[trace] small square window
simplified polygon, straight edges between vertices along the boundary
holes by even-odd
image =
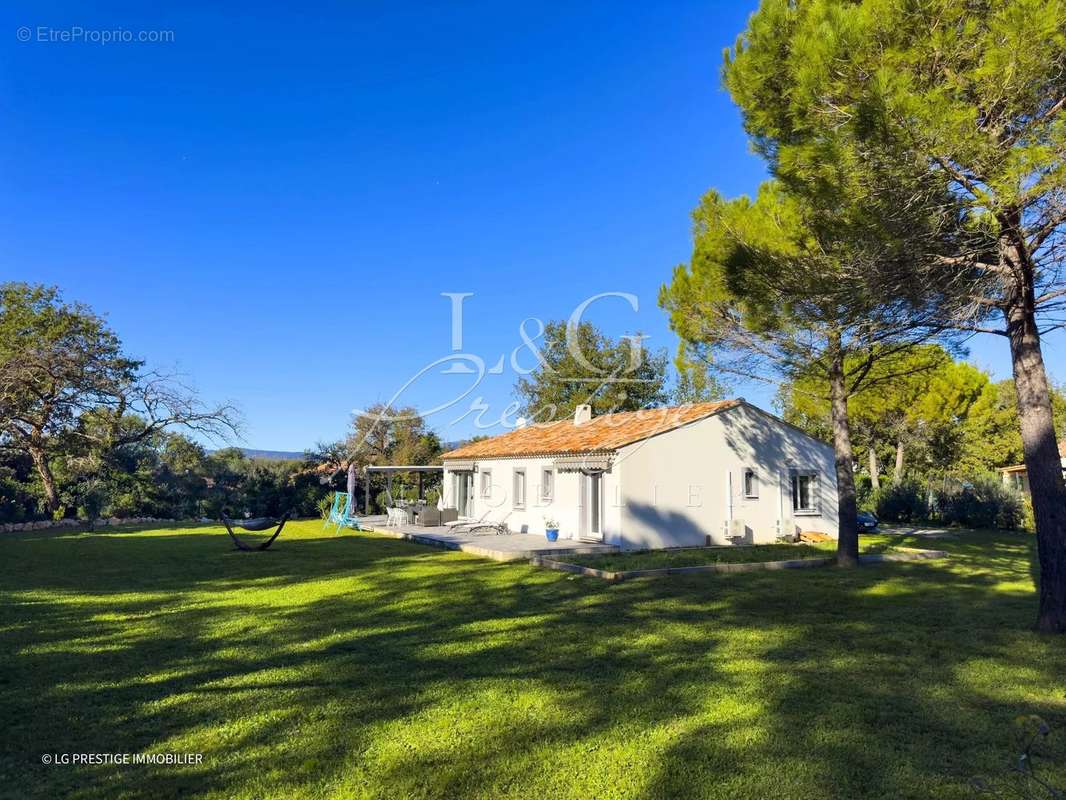
[[[759,483],[757,473],[752,469],[746,469],[743,474],[743,489],[745,498],[757,499],[759,495]]]
[[[541,486],[541,500],[549,502],[553,499],[554,481],[554,474],[553,470],[549,468],[542,469]]]

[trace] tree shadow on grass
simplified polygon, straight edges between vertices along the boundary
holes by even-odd
[[[692,796],[693,770],[705,772],[708,765],[728,763],[730,768],[716,779],[726,793],[756,784],[795,787],[789,769],[803,776],[803,792],[782,790],[775,796],[874,797],[970,797],[969,776],[1002,772],[1013,756],[1012,718],[1023,713],[1039,713],[1061,727],[1066,724],[1061,687],[1064,676],[1061,641],[1038,638],[1024,628],[1033,597],[996,591],[999,578],[984,573],[963,577],[928,563],[867,568],[836,576],[847,606],[831,616],[798,585],[787,608],[775,609],[804,631],[801,640],[769,642],[757,653],[768,674],[762,714],[751,722],[747,746],[723,746],[723,736],[713,723],[700,726],[674,744],[647,790],[647,797]],[[751,593],[742,590],[729,610],[730,626],[758,618],[761,605]],[[1066,753],[1060,741],[1054,748],[1059,765]]]
[[[300,536],[281,536],[268,551],[243,552],[236,549],[224,529],[195,528],[186,532],[140,534],[136,531],[104,534],[68,534],[63,537],[25,537],[20,540],[25,546],[12,555],[12,569],[3,572],[4,590],[86,590],[96,594],[125,593],[138,588],[158,592],[183,592],[227,583],[286,584],[295,581],[326,579],[371,567],[380,562],[393,570],[407,563],[432,559],[438,554],[432,549],[373,535],[333,534],[307,525]],[[92,571],[96,579],[86,585],[84,571]],[[66,569],[73,559],[80,564],[77,570]]]
[[[293,558],[243,560],[229,572],[217,568],[211,537],[193,534],[191,541],[154,536],[166,556],[142,551],[137,537],[118,537],[104,559],[126,569],[98,577],[99,558],[82,556],[64,577],[3,574],[7,604],[3,617],[4,673],[20,691],[4,693],[0,708],[8,721],[2,769],[23,796],[354,796],[398,796],[865,797],[967,796],[964,779],[1005,754],[1003,730],[1012,716],[1034,711],[1063,724],[1063,646],[1025,631],[1033,595],[1000,589],[1027,571],[1021,550],[961,543],[953,561],[832,570],[688,577],[612,585],[375,538],[295,539]],[[141,751],[151,748],[205,752],[204,764],[188,768],[42,767],[40,752]]]

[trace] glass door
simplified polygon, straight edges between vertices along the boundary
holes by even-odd
[[[455,473],[455,494],[458,513],[460,517],[468,517],[472,512],[472,503],[473,473],[464,471]]]
[[[602,523],[603,509],[602,473],[596,472],[582,475],[582,506],[580,533],[582,538],[599,541],[603,541],[603,527]]]

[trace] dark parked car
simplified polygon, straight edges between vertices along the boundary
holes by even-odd
[[[858,532],[871,532],[877,529],[878,523],[877,517],[872,512],[859,512],[857,516],[858,526]]]

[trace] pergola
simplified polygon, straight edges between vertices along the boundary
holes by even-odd
[[[442,473],[444,468],[439,465],[389,465],[387,466],[368,466],[364,467],[367,483],[367,490],[365,494],[365,514],[369,515],[370,509],[370,481],[371,473],[385,473],[387,491],[391,499],[392,478],[394,474],[400,472],[415,472],[418,476],[418,493],[420,500],[423,496],[423,473],[434,472]]]

